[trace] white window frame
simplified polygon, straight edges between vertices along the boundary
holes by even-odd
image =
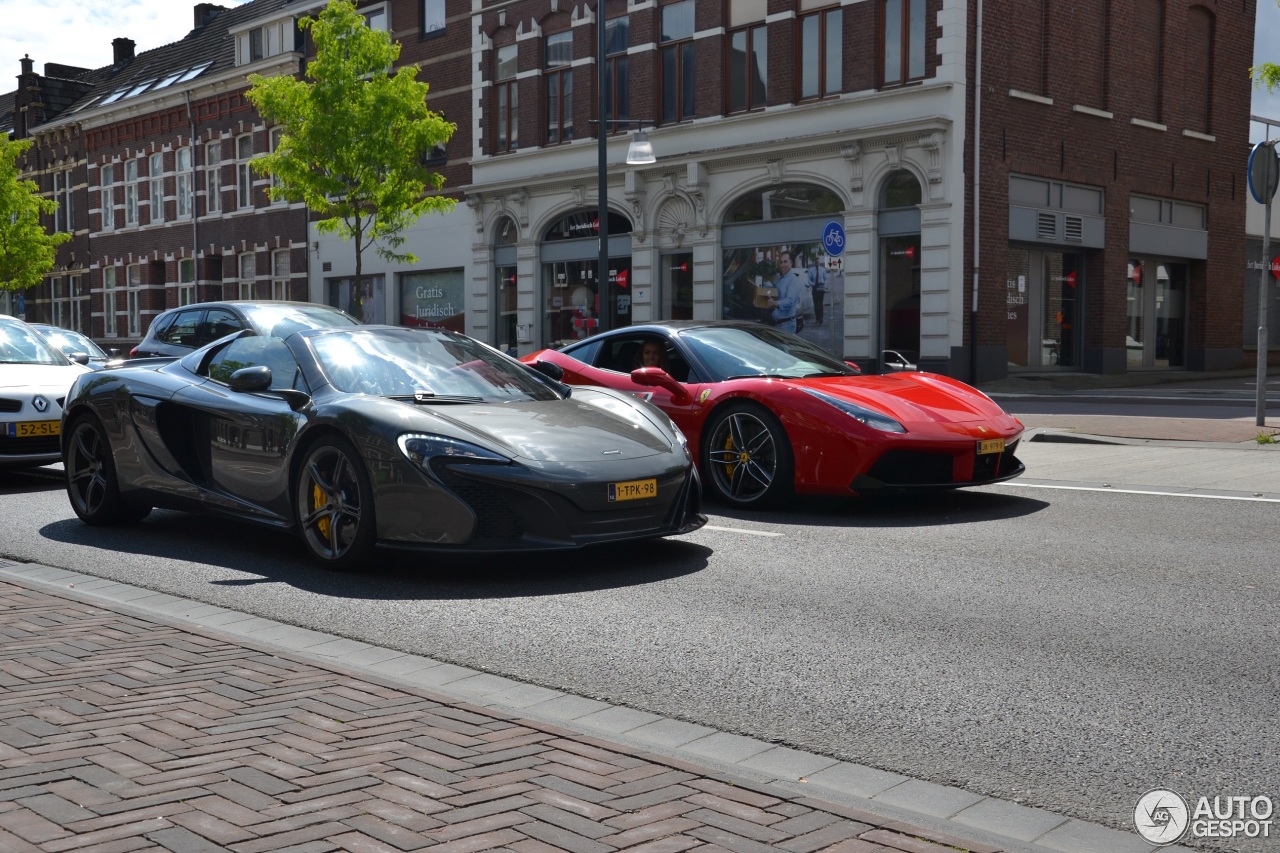
[[[272,254],[272,299],[281,300],[290,300],[291,263],[291,253],[288,248],[275,250]]]
[[[256,254],[252,252],[247,252],[239,255],[237,259],[237,282],[238,300],[254,300],[254,285],[256,278]]]
[[[117,266],[108,266],[103,268],[103,305],[104,337],[113,338],[118,336],[116,311],[117,275]]]
[[[192,170],[192,147],[179,148],[175,153],[175,182],[176,216],[181,219],[190,218],[193,214],[194,207],[193,203],[194,199],[193,187],[194,181]]]
[[[221,140],[215,140],[205,144],[205,207],[206,213],[218,213],[222,211],[221,156]]]
[[[269,149],[273,154],[278,150],[284,131],[282,127],[276,127],[271,130],[269,134]],[[270,176],[270,185],[274,188],[281,186],[281,181],[273,171]],[[271,204],[279,205],[286,203],[283,198],[277,200],[273,198],[268,193],[268,198]]]
[[[53,196],[58,205],[55,215],[54,231],[59,232],[74,233],[74,208],[73,175],[71,170],[53,172]]]
[[[196,300],[195,262],[194,258],[183,258],[178,261],[178,306],[193,304]]]
[[[149,156],[149,201],[150,223],[164,222],[164,156],[162,152],[156,152]]]
[[[236,137],[237,202],[238,209],[248,209],[254,206],[252,189],[253,185],[253,177],[251,168],[249,164],[253,156],[253,140],[251,133]]]
[[[65,280],[61,277],[53,277],[50,281],[51,286],[52,318],[52,325],[64,328],[65,310]]]
[[[124,163],[125,215],[125,227],[137,226],[138,222],[139,194],[139,186],[140,182],[138,164],[140,158],[133,158]]]
[[[113,230],[115,226],[114,187],[114,165],[104,165],[101,171],[101,208],[100,212],[101,220],[101,230],[106,231]]]
[[[140,304],[142,284],[141,264],[130,264],[126,268],[127,333],[129,337],[139,337],[141,333],[141,308]]]
[[[364,17],[366,25],[370,30],[386,32],[391,33],[389,17],[390,17],[388,6],[383,5],[381,6],[373,7],[360,10],[360,14]]]
[[[78,274],[68,277],[69,285],[68,289],[70,309],[70,328],[76,331],[84,332],[83,321],[83,276]]]

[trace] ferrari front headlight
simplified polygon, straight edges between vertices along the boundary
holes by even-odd
[[[893,418],[869,408],[814,390],[805,387],[804,391],[814,397],[840,410],[866,426],[881,431],[901,434],[906,432],[905,427]]]

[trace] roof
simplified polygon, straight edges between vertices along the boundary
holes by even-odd
[[[269,16],[295,0],[251,0],[245,4],[222,10],[204,25],[193,29],[178,41],[136,54],[130,61],[86,71],[76,81],[91,84],[92,88],[59,111],[62,119],[73,113],[110,104],[127,102],[137,97],[229,71],[235,67],[235,45],[231,30],[248,21]]]

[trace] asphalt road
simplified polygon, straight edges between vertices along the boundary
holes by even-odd
[[[289,536],[163,511],[134,528],[89,529],[73,518],[56,474],[0,476],[0,557],[68,568],[627,705],[1127,829],[1135,799],[1150,788],[1169,786],[1193,796],[1277,794],[1280,674],[1273,544],[1275,504],[1001,486],[895,503],[816,502],[786,514],[715,515],[709,528],[679,540],[551,558],[465,562],[391,554],[379,572],[353,578],[313,570]]]

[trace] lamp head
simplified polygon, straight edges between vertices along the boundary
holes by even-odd
[[[646,165],[655,163],[656,159],[652,145],[644,131],[636,131],[633,135],[629,146],[626,161],[627,165]]]

